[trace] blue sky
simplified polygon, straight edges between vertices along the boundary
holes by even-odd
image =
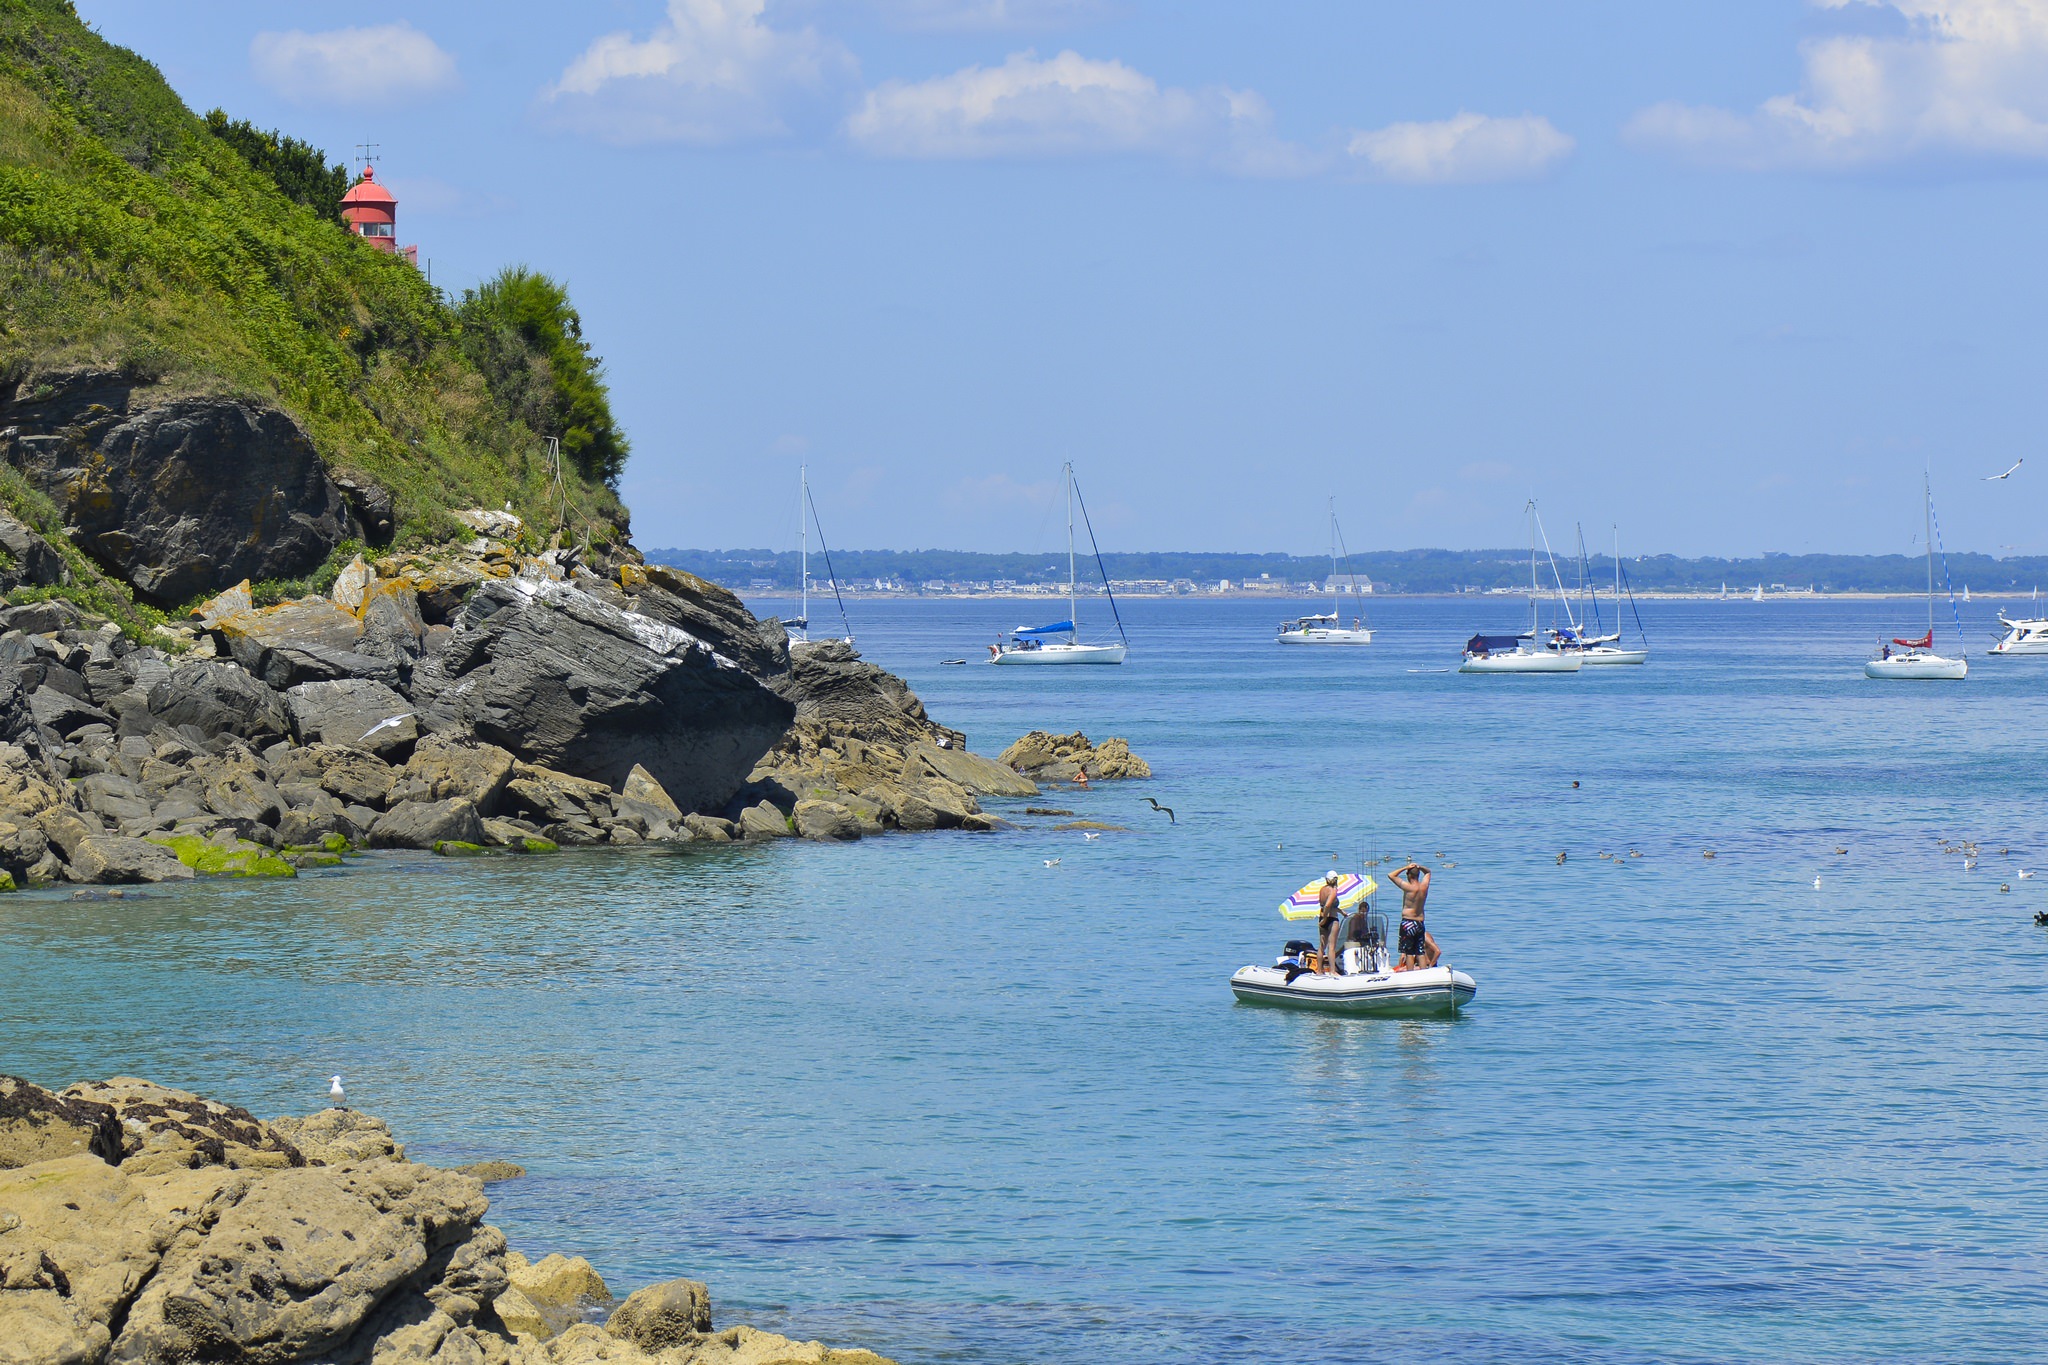
[[[2048,0],[1779,0],[1225,4],[1188,0],[621,0],[413,4],[403,17],[324,0],[78,0],[85,18],[155,60],[189,103],[283,128],[343,156],[358,141],[381,143],[380,173],[400,196],[400,232],[452,289],[522,261],[568,281],[635,447],[625,489],[643,546],[791,546],[800,460],[836,545],[1047,549],[1060,461],[1075,460],[1106,549],[1319,549],[1331,494],[1354,547],[1517,545],[1532,494],[1551,528],[1621,526],[1625,549],[1698,553],[1915,550],[1920,469],[1931,464],[1946,544],[1998,553],[2048,553],[2041,405],[2048,203]]]

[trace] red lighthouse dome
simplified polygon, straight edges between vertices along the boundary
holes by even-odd
[[[397,253],[416,263],[416,246],[398,247],[395,238],[395,210],[398,201],[392,193],[374,181],[374,166],[366,165],[361,179],[343,195],[341,215],[349,230],[383,251]]]

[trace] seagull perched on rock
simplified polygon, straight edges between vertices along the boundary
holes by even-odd
[[[345,1096],[342,1079],[338,1074],[331,1078],[329,1096],[335,1108],[345,1108]]]
[[[1144,798],[1156,812],[1168,814],[1170,823],[1177,824],[1177,820],[1172,809],[1162,805],[1153,797],[1148,796]]]

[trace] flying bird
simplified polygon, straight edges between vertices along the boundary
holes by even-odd
[[[2019,469],[2023,462],[2023,458],[2018,460],[2007,470],[2000,474],[1992,476],[1984,476],[1983,481],[1996,481],[2008,478]]]
[[[1099,832],[1084,832],[1084,840],[1095,840],[1101,837]]]
[[[341,1078],[338,1074],[331,1078],[329,1096],[336,1108],[345,1108],[345,1096]]]
[[[1177,819],[1172,809],[1161,805],[1155,798],[1148,796],[1145,799],[1155,811],[1168,814],[1170,823],[1177,824]]]
[[[379,732],[396,726],[413,714],[408,712],[384,719],[372,727],[361,736],[358,743],[365,741]]]

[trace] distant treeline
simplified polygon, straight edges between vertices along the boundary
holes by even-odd
[[[1715,592],[1722,588],[1813,589],[1824,592],[1913,592],[1925,589],[1926,560],[1909,556],[1803,555],[1767,554],[1760,558],[1685,558],[1662,555],[1623,559],[1625,578],[1637,590]],[[996,554],[941,550],[897,551],[833,551],[832,566],[842,584],[872,587],[878,580],[912,588],[939,581],[957,585],[1059,583],[1067,576],[1063,554]],[[1370,577],[1379,592],[1423,594],[1527,585],[1530,567],[1526,549],[1377,551],[1352,555],[1352,570]],[[1328,557],[1273,554],[1175,552],[1102,556],[1112,580],[1186,580],[1203,589],[1266,578],[1289,583],[1323,582],[1331,570]],[[647,557],[738,588],[795,588],[799,579],[799,554],[792,550],[648,550]],[[2048,580],[2048,556],[2000,558],[1976,553],[1949,554],[1945,566],[1955,591],[2027,591]],[[1587,567],[1595,582],[1611,585],[1615,569],[1611,556],[1595,556]],[[1568,586],[1576,586],[1579,566],[1560,557],[1557,568]],[[822,555],[812,551],[813,581],[823,581],[826,570]],[[1546,588],[1551,581],[1548,563],[1539,565]],[[1942,561],[1936,560],[1937,590],[1942,590]],[[1083,578],[1093,578],[1093,565],[1083,563]]]

